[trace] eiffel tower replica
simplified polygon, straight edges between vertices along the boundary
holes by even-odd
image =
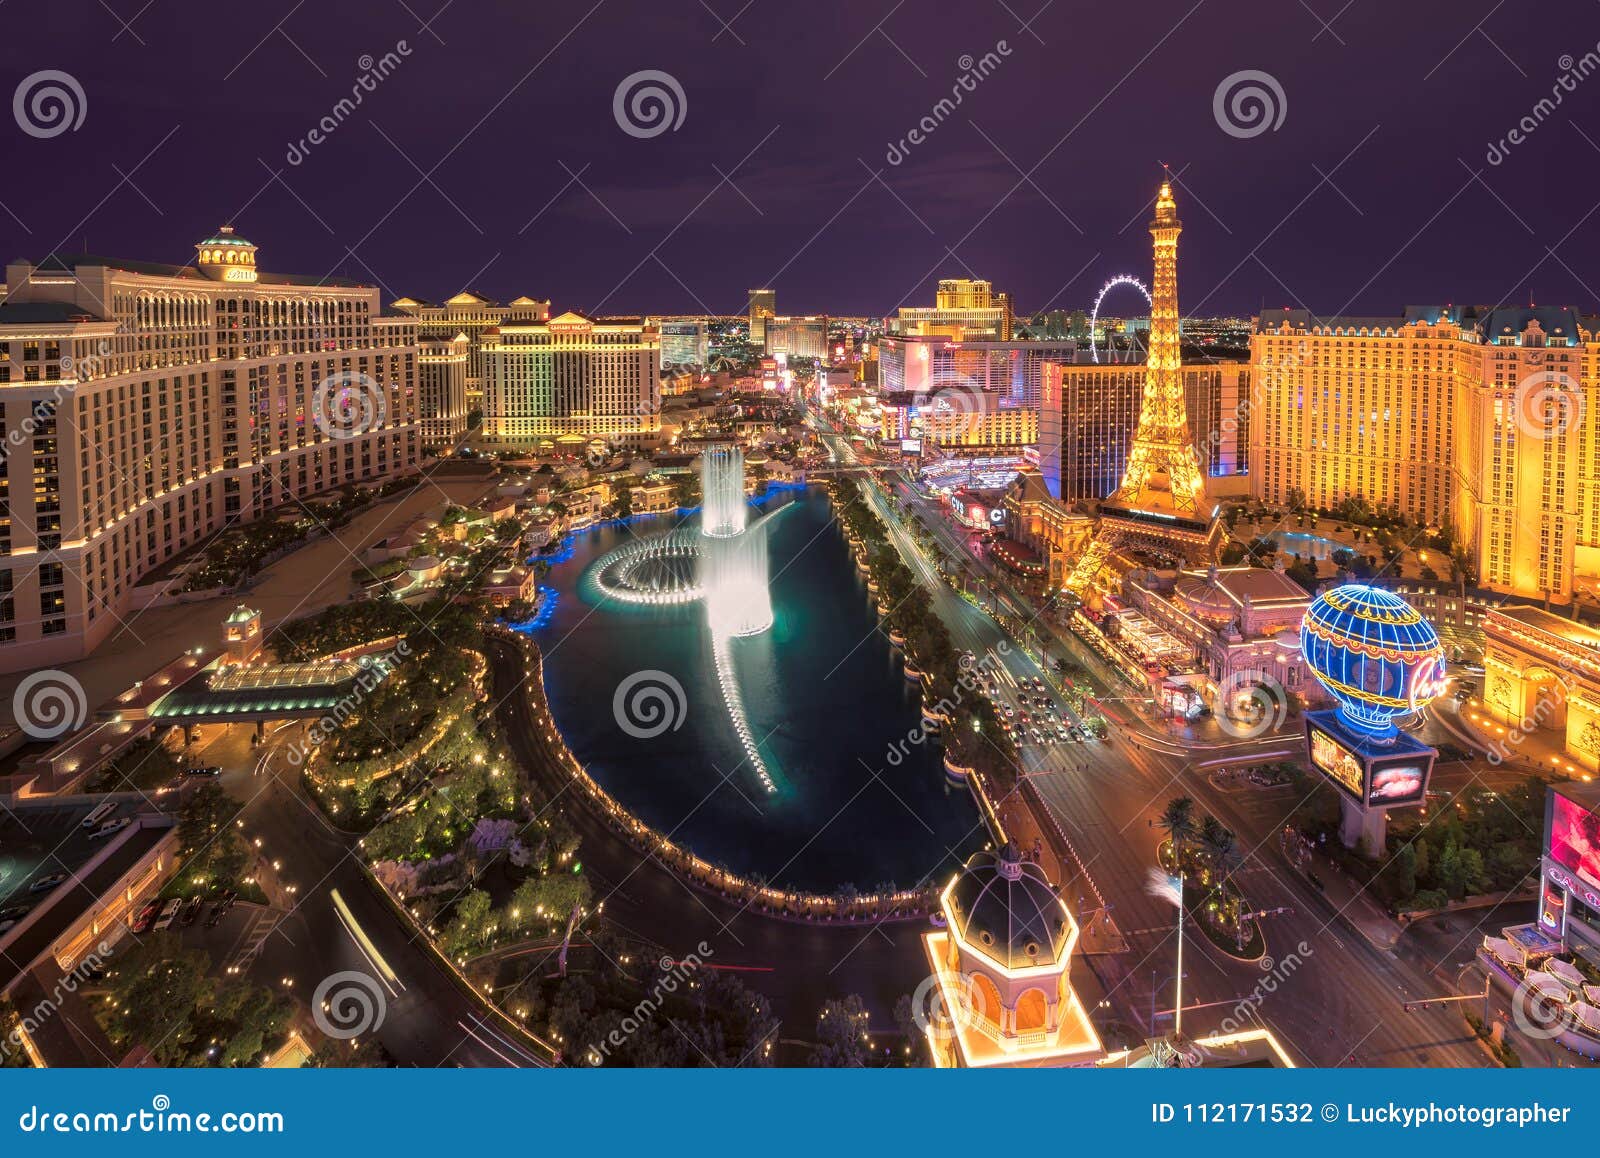
[[[1169,177],[1159,189],[1150,230],[1153,239],[1154,263],[1147,369],[1139,419],[1119,488],[1102,502],[1091,541],[1067,580],[1067,588],[1082,597],[1100,594],[1125,573],[1139,567],[1193,567],[1216,559],[1224,532],[1205,496],[1203,478],[1188,424],[1181,368],[1181,347],[1176,282],[1177,239],[1181,231]]]

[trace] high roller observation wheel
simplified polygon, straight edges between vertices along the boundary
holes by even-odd
[[[1117,275],[1106,282],[1101,288],[1095,298],[1090,319],[1090,344],[1093,363],[1099,363],[1098,349],[1096,345],[1096,335],[1100,310],[1104,299],[1115,289],[1126,286],[1136,289],[1142,294],[1148,304],[1153,304],[1152,294],[1147,286],[1139,279],[1132,275]]]

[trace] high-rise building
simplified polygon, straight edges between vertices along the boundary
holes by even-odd
[[[1041,401],[1044,364],[1051,361],[1072,360],[1077,349],[1072,342],[988,341],[961,341],[942,336],[884,335],[878,344],[883,390],[927,395],[950,390],[972,390],[1002,395],[1014,406],[1036,412]]]
[[[641,318],[588,318],[570,311],[547,321],[507,323],[486,335],[484,345],[486,379],[483,433],[486,439],[527,447],[577,445],[595,441],[634,446],[653,444],[660,435],[659,334]]]
[[[765,352],[770,355],[784,355],[799,358],[829,359],[828,333],[829,319],[825,316],[768,317],[765,326]]]
[[[418,417],[423,447],[439,449],[450,447],[467,433],[469,410],[467,388],[467,375],[470,341],[463,332],[452,338],[419,338],[418,371]]]
[[[943,336],[959,341],[1008,341],[1012,338],[1013,321],[1011,303],[1007,294],[995,292],[987,280],[964,279],[942,279],[937,286],[934,307],[900,307],[896,316],[885,320],[885,332],[906,336]]]
[[[767,320],[776,316],[776,292],[771,289],[753,289],[748,291],[749,342],[760,348],[765,348]]]
[[[1052,497],[1065,503],[1098,502],[1116,490],[1124,474],[1143,399],[1148,369],[1141,365],[1048,361],[1042,369],[1043,397],[1039,421],[1039,469]],[[1245,496],[1248,492],[1249,455],[1248,414],[1250,367],[1241,361],[1183,365],[1181,372],[1189,434],[1198,453],[1207,491],[1213,499]]]
[[[1266,503],[1300,501],[1324,510],[1352,497],[1451,532],[1479,585],[1497,593],[1570,604],[1576,595],[1600,596],[1600,439],[1587,415],[1600,403],[1600,322],[1560,307],[1433,307],[1409,307],[1401,316],[1316,318],[1305,311],[1265,310],[1252,337],[1253,392],[1250,410],[1252,493]]]
[[[704,319],[665,318],[654,321],[660,335],[660,366],[664,370],[670,367],[704,367],[708,364],[709,352],[708,328]]]
[[[7,268],[8,297],[0,309],[0,499],[0,670],[46,666],[84,657],[127,616],[134,587],[144,575],[229,525],[256,519],[276,507],[345,484],[385,480],[415,468],[420,444],[416,422],[417,328],[414,318],[380,316],[379,290],[354,283],[261,272],[256,247],[226,227],[197,245],[196,263],[183,266],[85,256],[14,262]]]
[[[420,337],[447,340],[464,333],[468,339],[466,381],[469,410],[481,410],[483,405],[484,371],[483,340],[488,331],[507,322],[545,321],[550,317],[550,301],[521,296],[508,303],[500,303],[469,291],[462,291],[439,305],[403,296],[392,304],[396,311],[418,318]]]

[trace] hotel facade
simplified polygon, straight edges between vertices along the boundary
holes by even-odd
[[[596,441],[635,447],[652,445],[660,439],[659,331],[639,318],[587,318],[570,311],[548,321],[508,323],[486,335],[484,347],[486,376],[483,433],[486,440],[524,447],[579,447]]]
[[[460,333],[467,337],[466,391],[469,411],[482,409],[485,376],[483,347],[486,334],[503,324],[548,320],[551,302],[521,295],[509,303],[501,303],[464,290],[439,304],[403,296],[392,304],[394,311],[417,318],[420,338],[448,341]]]
[[[1324,510],[1353,495],[1451,532],[1478,586],[1492,593],[1568,605],[1577,597],[1600,598],[1600,448],[1594,418],[1600,399],[1600,322],[1565,308],[1412,307],[1395,317],[1314,319],[1307,311],[1266,310],[1253,336],[1250,441],[1252,496],[1267,504],[1284,504],[1297,497]]]
[[[464,332],[452,338],[427,337],[419,339],[418,374],[419,422],[422,444],[425,448],[448,449],[468,432],[470,408],[467,380],[471,342]]]
[[[1042,366],[1038,443],[1040,471],[1053,499],[1069,504],[1097,503],[1120,485],[1142,404],[1147,370],[1143,364],[1099,364],[1053,359]],[[1181,369],[1191,438],[1197,452],[1208,495],[1214,500],[1245,497],[1249,487],[1249,416],[1251,367],[1241,362],[1221,362],[1206,364],[1184,364]]]
[[[198,245],[195,265],[179,266],[84,256],[11,263],[0,318],[0,500],[0,671],[48,666],[83,658],[127,617],[139,579],[228,526],[249,522],[279,506],[344,485],[382,481],[416,469],[417,324],[410,318],[383,317],[377,289],[346,282],[316,281],[260,272],[255,247],[227,227]]]

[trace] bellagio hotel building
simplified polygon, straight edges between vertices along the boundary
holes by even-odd
[[[1564,604],[1600,593],[1600,320],[1563,308],[1411,307],[1400,316],[1318,318],[1302,310],[1265,310],[1252,340],[1251,469],[1254,497],[1281,505],[1297,491],[1310,506],[1326,509],[1353,495],[1455,534],[1459,555],[1482,587],[1500,594]]]
[[[379,290],[343,281],[301,279],[259,271],[256,248],[226,227],[199,245],[194,265],[180,266],[92,257],[58,257],[9,265],[0,325],[0,672],[45,667],[83,657],[132,614],[140,578],[219,532],[311,495],[350,484],[382,481],[416,468],[416,319],[380,317]]]

